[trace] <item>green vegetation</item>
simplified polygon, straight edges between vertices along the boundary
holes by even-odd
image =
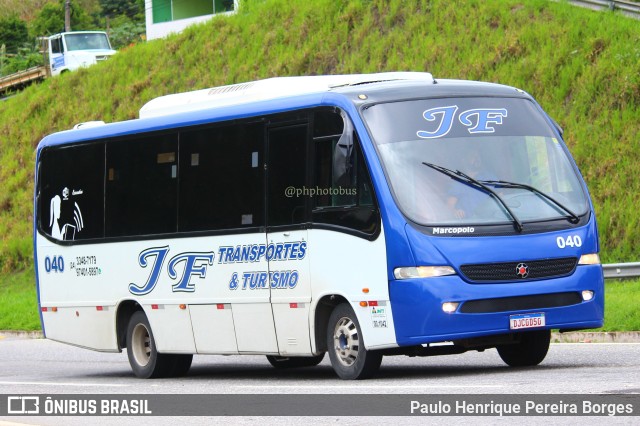
[[[10,53],[14,54],[17,53],[22,41],[28,37],[28,33],[26,23],[18,18],[16,16],[5,18],[0,18],[0,42],[4,44],[6,53]]]
[[[30,31],[33,37],[44,36],[51,35],[64,30],[65,26],[65,17],[64,1],[46,3],[37,16],[30,24]],[[94,24],[88,13],[78,5],[76,1],[71,1],[70,6],[70,18],[73,25],[72,30],[86,30],[95,29]]]
[[[46,4],[56,2],[56,0],[0,0],[0,18],[4,18],[14,16],[18,16],[21,20],[29,21],[33,19],[37,14]]]
[[[608,280],[605,284],[605,327],[594,331],[621,331],[640,330],[640,299],[640,280],[627,281],[619,280]]]
[[[64,0],[0,0],[0,77],[43,64],[43,57],[39,37],[48,36],[64,30],[65,24]],[[117,49],[142,41],[145,32],[144,21],[144,0],[70,0],[70,21],[72,30],[108,30],[112,46]]]
[[[347,1],[325,0],[243,0],[238,15],[219,17],[176,36],[135,46],[96,66],[46,81],[0,103],[0,270],[5,274],[31,267],[32,209],[35,148],[42,137],[52,132],[68,129],[78,122],[93,120],[117,121],[136,118],[138,109],[147,101],[161,95],[276,76],[411,70],[432,72],[436,78],[456,78],[498,82],[519,87],[533,94],[547,111],[566,129],[565,138],[590,188],[599,223],[603,262],[639,261],[640,219],[636,208],[640,203],[640,164],[636,161],[640,146],[640,29],[637,21],[612,12],[596,12],[549,0],[461,1],[435,0],[359,0]]]
[[[30,268],[22,272],[13,274],[0,275],[0,330],[36,330],[40,329],[40,324],[35,287],[34,269]]]

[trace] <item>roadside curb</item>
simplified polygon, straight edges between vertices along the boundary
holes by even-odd
[[[565,333],[553,332],[551,338],[551,343],[640,343],[640,331],[632,331],[628,332],[567,332]]]
[[[0,330],[0,339],[7,338],[38,339],[44,338],[42,331],[18,331],[4,330]]]
[[[551,343],[640,343],[640,331],[631,331],[629,332],[565,332],[567,333],[552,332]],[[0,330],[0,340],[5,338],[22,339],[40,339],[44,337],[42,331],[4,331]]]

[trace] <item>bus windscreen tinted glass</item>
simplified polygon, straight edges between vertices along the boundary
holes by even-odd
[[[561,142],[557,139],[542,112],[530,100],[514,98],[442,98],[377,104],[365,109],[363,114],[377,146],[398,205],[407,217],[418,224],[429,225],[445,225],[498,224],[511,222],[511,216],[500,202],[487,192],[443,172],[443,167],[454,173],[460,172],[474,179],[487,182],[500,180],[520,184],[520,187],[506,187],[488,183],[500,196],[520,221],[543,221],[566,217],[567,211],[540,195],[522,185],[528,185],[552,197],[579,216],[588,212],[588,202],[576,171]]]

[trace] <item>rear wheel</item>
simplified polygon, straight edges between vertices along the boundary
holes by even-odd
[[[349,304],[344,303],[337,306],[330,315],[327,333],[327,347],[332,366],[337,375],[343,379],[364,379],[372,376],[379,368],[383,357],[379,352],[366,350],[359,323],[353,310]]]
[[[155,342],[151,328],[146,315],[141,311],[137,311],[131,317],[127,330],[127,353],[130,364],[135,375],[140,378],[154,378],[184,375],[189,370],[192,360],[192,355],[172,354],[162,354],[157,352]]]
[[[519,343],[501,346],[496,348],[501,359],[508,365],[514,367],[521,367],[537,365],[543,361],[547,354],[549,347],[551,334],[550,330],[540,330],[520,333],[520,339]]]
[[[318,365],[322,361],[324,357],[324,353],[318,356],[304,357],[294,357],[272,356],[267,356],[267,359],[271,365],[277,369],[297,368],[302,367],[312,367]]]

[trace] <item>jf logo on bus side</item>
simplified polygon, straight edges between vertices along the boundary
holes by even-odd
[[[303,260],[307,252],[307,242],[302,241],[280,243],[220,246],[217,253],[213,252],[181,252],[170,257],[170,250],[169,246],[147,248],[138,254],[138,263],[141,268],[149,268],[149,276],[144,284],[131,283],[128,287],[130,293],[137,296],[145,295],[153,291],[164,275],[169,277],[173,282],[177,281],[172,287],[172,292],[196,292],[196,287],[192,277],[205,278],[209,269],[214,263],[221,264],[258,263],[265,260],[270,262]],[[292,289],[296,287],[299,281],[299,272],[295,269],[284,270],[237,272],[232,272],[228,285],[230,290]],[[98,261],[96,256],[80,256],[70,263],[70,269],[75,269],[78,276],[99,276],[103,270],[96,266],[89,268],[94,272],[86,274],[80,265],[96,265]],[[65,261],[63,255],[45,256],[45,272],[50,273],[63,273],[65,269]]]
[[[141,267],[146,268],[151,264],[149,277],[143,286],[132,282],[129,286],[129,292],[135,295],[144,295],[150,293],[156,286],[165,270],[164,265],[167,264],[166,273],[171,280],[178,279],[177,283],[172,285],[172,292],[195,292],[195,284],[190,281],[192,277],[206,278],[208,267],[214,266],[215,252],[184,252],[175,255],[168,260],[170,250],[168,246],[145,249],[138,255],[138,262]],[[304,241],[294,242],[229,246],[222,246],[217,249],[217,264],[256,263],[266,260],[270,262],[303,260],[306,255],[308,244]],[[299,271],[294,270],[254,271],[239,273],[233,271],[228,285],[231,290],[288,289],[295,288],[299,280]],[[180,277],[177,265],[183,265]]]

